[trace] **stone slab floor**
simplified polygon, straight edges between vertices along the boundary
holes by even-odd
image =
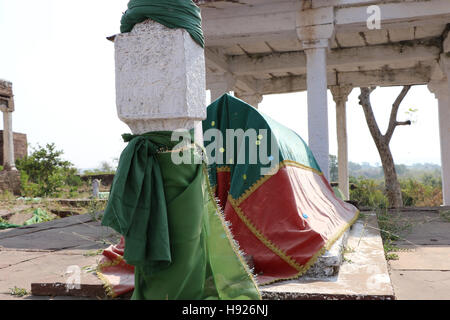
[[[11,299],[105,299],[102,284],[92,271],[91,267],[95,265],[100,257],[100,250],[118,241],[118,236],[110,229],[101,227],[99,223],[89,215],[80,215],[18,229],[0,231],[0,300]],[[412,227],[402,235],[397,244],[403,251],[397,252],[400,260],[390,261],[388,266],[393,290],[397,299],[450,299],[450,221],[437,210],[414,211],[401,212],[402,219],[409,222]],[[12,287],[27,289],[28,294],[31,290],[31,283],[65,283],[73,273],[67,268],[71,266],[79,266],[82,287],[76,296],[67,297],[61,294],[61,290],[55,290],[59,296],[53,297],[26,296],[18,297],[10,294]],[[347,268],[354,267],[358,260],[354,253],[347,254]],[[354,240],[361,244],[359,237]],[[358,231],[358,225],[354,232]],[[372,235],[372,231],[366,235]]]
[[[401,239],[394,243],[402,250],[397,253],[399,260],[389,260],[391,280],[393,284],[396,298],[400,300],[450,300],[450,207],[439,210],[428,210],[424,211],[416,210],[406,211],[401,213],[401,219],[410,223],[410,229],[400,233]]]

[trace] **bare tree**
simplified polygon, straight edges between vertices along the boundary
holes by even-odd
[[[359,103],[363,108],[367,124],[370,132],[374,140],[380,156],[384,172],[386,193],[390,206],[395,208],[402,207],[403,205],[401,190],[398,180],[394,162],[390,149],[389,144],[393,135],[395,128],[400,125],[412,125],[410,120],[401,122],[397,121],[397,115],[401,103],[412,86],[408,85],[402,88],[402,90],[393,104],[390,116],[388,127],[386,133],[383,135],[380,131],[373,112],[370,100],[370,94],[376,88],[361,88],[361,93],[359,97]]]

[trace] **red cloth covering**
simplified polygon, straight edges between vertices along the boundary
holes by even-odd
[[[337,198],[328,182],[324,176],[312,170],[298,166],[293,163],[286,163],[280,167],[279,171],[274,175],[263,178],[238,199],[233,199],[228,193],[230,186],[230,171],[223,167],[217,171],[217,183],[216,196],[224,209],[225,219],[231,223],[231,232],[245,254],[252,257],[259,284],[267,284],[277,281],[296,278],[304,274],[320,255],[324,254],[343,233],[358,218],[358,210],[351,205]]]
[[[117,245],[112,245],[103,251],[103,256],[98,265],[97,274],[104,283],[106,291],[110,296],[115,297],[119,296],[134,290],[134,266],[127,264],[123,258],[125,243],[123,236]]]

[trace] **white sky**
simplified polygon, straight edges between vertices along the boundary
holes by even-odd
[[[15,132],[26,133],[31,146],[54,142],[58,148],[64,150],[64,157],[80,168],[96,168],[103,161],[111,162],[113,158],[118,158],[125,145],[122,141],[121,134],[130,131],[117,117],[115,102],[114,71],[114,45],[105,38],[119,32],[120,19],[128,0],[39,0],[0,0],[0,78],[13,82],[16,110],[13,115],[13,128]],[[406,120],[406,111],[410,108],[419,109],[415,116],[417,120],[411,127],[398,127],[391,142],[391,149],[396,163],[430,162],[440,164],[437,101],[424,85],[412,88],[399,111],[399,120]],[[376,163],[381,161],[367,127],[362,110],[358,103],[359,88],[355,88],[349,98],[347,106],[349,150],[349,161]],[[265,96],[259,108],[274,119],[295,130],[307,141],[307,112],[306,93]],[[378,88],[372,95],[372,103],[382,131],[386,128],[391,105],[402,88]],[[330,154],[337,154],[335,114],[334,102],[329,92],[329,114]]]

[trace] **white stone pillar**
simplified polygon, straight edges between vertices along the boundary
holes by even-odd
[[[4,111],[3,114],[3,160],[4,158],[3,165],[5,170],[17,170],[15,166],[14,149],[14,145],[12,125],[12,111]]]
[[[116,99],[119,118],[128,125],[134,134],[140,134],[152,131],[187,129],[196,128],[196,141],[202,143],[201,121],[206,118],[205,58],[203,48],[194,41],[185,29],[171,29],[151,20],[135,25],[131,32],[117,35],[115,39],[116,85]]]
[[[258,109],[259,104],[262,102],[263,98],[263,96],[259,94],[255,93],[253,94],[237,94],[236,97],[244,101],[255,108]]]
[[[332,86],[330,89],[333,95],[333,98],[336,104],[336,125],[337,131],[338,153],[337,157],[338,159],[338,179],[339,187],[343,194],[345,198],[345,200],[349,200],[349,185],[348,162],[348,147],[347,132],[346,103],[348,99],[348,96],[352,90],[352,87],[344,86]]]
[[[297,13],[296,24],[296,28],[298,37],[301,42],[307,57],[307,84],[308,106],[308,122],[309,146],[326,178],[329,180],[329,151],[327,97],[327,52],[329,48],[329,43],[335,32],[335,23],[334,6],[311,9],[303,8]]]
[[[327,83],[327,46],[315,46],[305,50],[307,58],[307,90],[308,112],[308,128],[309,146],[326,178],[329,180],[329,144],[328,121]]]
[[[432,82],[428,85],[431,92],[433,92],[438,100],[439,128],[440,138],[441,163],[442,173],[442,181],[443,203],[445,205],[450,205],[450,99],[449,95],[450,89],[450,85],[449,80],[445,79],[440,81]]]

